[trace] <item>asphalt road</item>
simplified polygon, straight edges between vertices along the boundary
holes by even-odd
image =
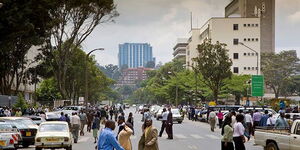
[[[173,128],[174,138],[173,140],[168,140],[165,132],[162,137],[159,138],[158,142],[160,150],[221,150],[221,140],[220,129],[216,129],[216,132],[211,132],[209,125],[205,123],[189,121],[188,119],[185,119],[182,124],[174,124]],[[135,109],[130,109],[125,110],[126,116],[130,112],[134,112],[134,124],[135,134],[131,137],[133,146],[133,150],[137,150],[138,144],[139,139],[142,134],[141,128],[142,124],[141,119],[141,114],[135,113]],[[73,144],[73,150],[94,150],[95,148],[94,140],[91,133],[86,133],[85,136],[81,136],[77,144]],[[246,150],[263,150],[263,148],[258,146],[253,146],[253,139],[246,143]],[[160,131],[161,122],[153,118],[153,123],[156,128]],[[34,146],[30,146],[32,147],[23,150],[34,150]],[[117,131],[117,129],[114,130]]]

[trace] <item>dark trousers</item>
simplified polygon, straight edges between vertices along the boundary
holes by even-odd
[[[164,119],[162,122],[161,129],[159,135],[161,137],[166,127],[166,121]]]
[[[166,127],[166,131],[168,135],[169,140],[170,139],[173,139],[173,130],[172,126],[174,125],[168,125],[167,123]]]
[[[221,150],[234,150],[234,146],[232,142],[227,142],[227,146],[225,146],[225,142],[221,142]]]
[[[253,133],[252,124],[251,122],[247,122],[246,125],[246,130],[245,131],[249,136],[250,138],[250,134],[251,135],[255,134]]]
[[[223,120],[222,119],[218,119],[219,123],[219,128],[221,129],[223,124]]]
[[[253,129],[252,134],[254,137],[255,130],[258,125],[259,127],[259,123],[261,122],[257,121],[254,121],[253,125]]]
[[[234,144],[235,146],[235,150],[245,150],[244,142],[243,141],[242,137],[233,137]]]

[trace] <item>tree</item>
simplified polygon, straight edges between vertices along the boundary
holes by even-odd
[[[98,25],[109,22],[113,21],[114,17],[118,16],[115,5],[113,0],[60,0],[56,5],[55,9],[49,11],[50,15],[56,22],[53,22],[54,26],[49,32],[48,36],[44,45],[42,49],[43,53],[47,57],[42,59],[50,59],[50,63],[53,68],[53,74],[57,81],[60,90],[63,97],[67,97],[67,93],[66,88],[68,64],[70,63],[70,59],[71,55],[75,49],[79,47],[84,40],[89,36]]]
[[[37,98],[37,102],[38,102],[43,105],[53,105],[54,101],[54,100],[58,100],[62,98],[61,94],[60,93],[58,88],[57,83],[54,78],[50,78],[42,81],[39,88],[37,89],[36,94]]]
[[[18,93],[18,98],[15,104],[14,103],[14,108],[20,108],[22,112],[23,111],[26,109],[27,109],[28,106],[22,94],[23,93]]]
[[[109,64],[110,65],[100,66],[99,67],[102,72],[104,72],[105,75],[112,79],[118,81],[121,75],[121,73],[119,67],[117,65]]]
[[[262,71],[264,75],[266,85],[270,87],[273,91],[275,95],[276,100],[280,95],[287,83],[288,82],[290,81],[291,77],[291,76],[295,74],[299,65],[296,63],[300,60],[297,57],[296,51],[283,51],[278,54],[270,53],[266,53],[262,54],[261,58],[262,62],[261,63],[262,67]]]
[[[216,44],[212,44],[211,40],[205,40],[202,44],[198,45],[198,57],[194,58],[193,60],[196,64],[197,65],[193,68],[195,72],[200,72],[203,78],[203,83],[207,85],[212,91],[214,100],[217,101],[220,90],[224,84],[224,80],[230,77],[231,77],[232,73],[230,69],[231,65],[232,67],[232,62],[229,58],[228,54],[228,50],[226,48],[226,44],[221,43],[217,42]]]
[[[17,92],[21,83],[27,83],[32,75],[29,71],[29,67],[31,62],[28,61],[26,55],[31,47],[35,45],[39,45],[44,43],[47,34],[46,33],[52,26],[51,22],[54,20],[50,17],[49,10],[56,8],[55,2],[48,0],[28,0],[24,1],[16,0],[3,0],[0,2],[4,4],[0,12],[0,59],[1,57],[0,66],[0,94],[10,95],[13,92],[10,90],[14,89],[15,93]]]

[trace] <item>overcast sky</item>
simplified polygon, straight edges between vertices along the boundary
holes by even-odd
[[[86,41],[84,42],[83,47],[87,52],[95,48],[104,47],[106,51],[100,51],[94,52],[96,59],[101,65],[112,64],[118,64],[118,44],[128,42],[136,42],[148,43],[152,44],[154,56],[158,62],[160,61],[164,63],[169,61],[173,58],[172,54],[177,38],[188,37],[188,33],[190,30],[190,12],[193,12],[193,27],[200,27],[211,17],[224,17],[224,7],[232,0],[115,0],[120,16],[115,19],[115,23],[109,23],[98,26]],[[276,51],[291,49],[296,49],[299,57],[300,55],[300,0],[276,0]]]

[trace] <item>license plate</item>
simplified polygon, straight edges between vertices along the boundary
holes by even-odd
[[[0,140],[0,146],[6,146],[6,141],[4,141]]]
[[[60,140],[57,138],[46,138],[46,141],[49,142],[58,142]]]
[[[26,132],[26,136],[31,136],[31,132]]]

